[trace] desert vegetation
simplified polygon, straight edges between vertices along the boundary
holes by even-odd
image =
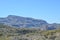
[[[59,29],[57,30],[58,29],[52,30],[42,30],[34,28],[19,28],[11,27],[6,25],[0,24],[0,40],[60,40],[60,30]]]

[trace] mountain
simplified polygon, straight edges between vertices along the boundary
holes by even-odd
[[[4,18],[0,18],[0,23],[2,23],[13,26],[20,27],[39,27],[45,24],[49,24],[45,21],[43,20],[33,19],[35,18],[29,18],[17,16],[13,15],[9,15],[8,17]]]
[[[37,19],[31,18],[18,16],[12,15],[10,15],[4,18],[0,18],[0,23],[2,23],[6,25],[12,26],[12,27],[25,28],[41,28],[42,30],[45,29],[43,30],[48,29],[50,30],[55,29],[60,27],[60,24],[50,24],[45,21],[46,20],[43,20],[39,19],[41,20]],[[58,26],[58,27],[57,28],[57,26]]]

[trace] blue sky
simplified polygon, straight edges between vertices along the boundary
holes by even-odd
[[[41,19],[45,20],[49,23],[60,23],[60,0],[0,0],[0,17],[5,17],[9,15],[14,15],[26,17],[31,17],[37,19]]]

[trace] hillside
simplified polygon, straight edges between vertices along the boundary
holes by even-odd
[[[43,20],[36,19],[32,18],[22,17],[13,15],[9,15],[9,16],[4,18],[0,18],[0,40],[60,40],[60,24],[55,23],[51,24],[50,24],[47,22]]]
[[[57,30],[47,30],[43,31],[39,29],[31,28],[14,28],[6,25],[0,24],[0,40],[60,40],[60,30],[59,29]]]
[[[0,18],[0,23],[4,23],[4,24],[16,27],[29,27],[27,28],[32,27],[39,27],[43,25],[47,24],[47,22],[43,20],[40,20],[32,18],[23,17],[12,15],[7,16],[9,17],[4,18]]]
[[[24,17],[12,15],[10,15],[4,18],[0,18],[0,23],[10,26],[18,28],[38,28],[42,30],[51,30],[60,28],[60,24],[55,24],[57,23],[51,24],[50,24],[44,20],[40,19],[36,19],[32,18]]]

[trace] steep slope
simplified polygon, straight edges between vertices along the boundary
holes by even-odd
[[[7,16],[9,17],[4,18],[0,18],[0,23],[3,23],[7,25],[18,27],[42,27],[40,26],[48,24],[46,21],[42,20],[41,20],[30,18],[23,17],[12,15]]]
[[[42,30],[51,30],[56,29],[60,29],[60,24],[55,23],[51,24],[48,23],[44,20],[43,20],[39,19],[41,20],[37,19],[31,18],[18,16],[12,15],[10,15],[4,18],[0,18],[0,23],[2,23],[9,26],[21,28],[38,28]]]

